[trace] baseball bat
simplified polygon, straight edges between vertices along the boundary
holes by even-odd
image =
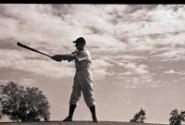
[[[32,51],[46,56],[51,58],[51,56],[42,52],[30,47],[19,42],[17,42],[17,45],[24,48]]]

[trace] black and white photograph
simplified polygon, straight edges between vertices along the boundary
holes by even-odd
[[[30,4],[14,4],[0,4],[0,125],[107,125],[181,125],[185,124],[185,101],[184,97],[185,93],[185,4],[81,4],[48,4],[38,4],[34,3]]]

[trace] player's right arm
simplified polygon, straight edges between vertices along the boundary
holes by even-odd
[[[72,54],[66,54],[62,55],[53,55],[51,58],[56,61],[61,62],[62,60],[66,60],[71,61],[75,58]]]

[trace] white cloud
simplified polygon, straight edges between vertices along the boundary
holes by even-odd
[[[33,4],[29,5],[24,4],[20,5],[18,4],[16,5],[1,5],[0,7],[4,8],[1,20],[2,27],[3,31],[1,31],[3,37],[6,38],[10,37],[14,37],[20,40],[25,40],[31,43],[34,41],[43,41],[49,46],[58,48],[58,46],[66,45],[69,46],[69,41],[71,41],[76,37],[80,35],[86,36],[90,42],[91,45],[95,44],[100,46],[100,50],[108,51],[107,48],[119,51],[120,50],[126,49],[130,51],[135,50],[143,51],[144,50],[149,50],[153,49],[155,44],[162,44],[160,43],[165,40],[160,40],[156,43],[151,39],[139,39],[136,37],[141,35],[156,34],[163,34],[167,32],[171,29],[174,31],[178,31],[182,29],[182,25],[184,25],[183,17],[185,17],[183,9],[179,9],[178,13],[173,11],[170,7],[160,6],[140,6],[116,5],[112,6],[108,5],[69,5],[71,6],[64,5],[58,6],[58,13],[65,12],[63,20],[60,16],[52,14],[56,12],[51,5],[37,5]],[[115,25],[110,22],[110,18],[116,19],[119,18],[126,20],[121,20]],[[116,38],[121,36],[125,36],[129,37],[129,41],[124,41]],[[149,15],[150,22],[138,21],[138,17],[142,18],[146,21],[149,19],[145,19]],[[90,33],[91,27],[101,32],[95,33]],[[132,13],[129,17],[125,17],[127,12]],[[165,14],[169,18],[163,18]],[[23,11],[27,9],[28,14]],[[126,44],[122,44],[128,42],[128,47]],[[147,10],[152,7],[151,11]],[[63,8],[68,9],[64,10]],[[146,14],[146,10],[148,11]],[[87,12],[89,13],[87,16]],[[133,20],[130,22],[128,21]],[[167,20],[168,22],[164,21]]]
[[[185,52],[184,50],[171,50],[164,52],[156,55],[156,57],[160,58],[158,59],[171,60],[184,60],[185,58],[184,56]]]
[[[169,71],[165,71],[165,73],[174,74],[176,72],[173,70],[167,70]]]
[[[97,69],[103,67],[110,67],[112,65],[110,63],[104,60],[100,59],[94,59],[93,61],[92,59],[92,64],[94,69]]]
[[[37,4],[5,4],[0,6],[0,36],[2,40],[4,39],[13,38],[16,40],[25,41],[25,43],[41,50],[51,53],[67,53],[74,50],[74,46],[71,42],[79,36],[84,36],[87,40],[87,48],[91,51],[92,57],[96,58],[93,64],[92,63],[95,76],[102,78],[109,74],[109,70],[119,72],[126,75],[141,74],[150,74],[150,67],[147,66],[148,58],[158,61],[162,59],[167,60],[184,60],[184,51],[182,46],[184,45],[184,28],[185,10],[184,6],[176,5],[171,6],[161,5],[149,6],[151,5],[69,5],[66,4],[62,5],[53,5],[47,4],[43,5]],[[37,55],[32,53],[27,54],[25,51],[18,51],[11,49],[2,49],[0,52],[0,67],[9,67],[41,74],[52,77],[70,76],[75,69],[72,65],[65,62],[61,64],[46,60],[46,58],[41,58]],[[63,69],[68,72],[64,75]],[[122,67],[119,70],[118,67]]]
[[[185,75],[185,72],[181,72],[175,71],[172,69],[170,70],[164,71],[164,73],[168,74],[172,74]]]
[[[4,7],[7,8],[3,11],[9,16],[2,16],[1,21],[1,29],[0,33],[1,33],[3,38],[8,38],[12,37],[18,40],[22,41],[26,41],[30,43],[36,42],[38,43],[42,41],[43,42],[47,45],[50,45],[57,48],[60,45],[65,45],[73,40],[77,35],[81,33],[81,29],[80,28],[76,28],[66,22],[65,22],[60,18],[56,16],[53,16],[49,14],[44,12],[40,12],[40,8],[41,10],[42,8],[40,5],[33,5],[35,4],[28,5],[22,4],[24,5],[17,4],[19,5],[1,5],[0,7]],[[45,10],[48,6],[45,7],[43,4],[43,8]],[[17,18],[12,18],[10,17],[14,16]],[[27,13],[24,13],[26,9]],[[73,34],[76,33],[75,35]]]
[[[46,77],[59,78],[67,76],[73,76],[74,72],[74,67],[73,69],[72,64],[68,64],[67,62],[58,63],[48,59],[49,60],[31,59],[26,59],[26,57],[31,57],[35,56],[33,54],[29,54],[21,52],[17,50],[15,50],[1,49],[0,52],[1,59],[0,62],[0,67],[6,67],[14,69],[17,69],[30,72],[37,73],[46,76]]]
[[[113,65],[108,62],[104,60],[100,59],[94,59],[96,60],[92,60],[92,68],[93,74],[95,77],[96,78],[103,78],[107,75],[109,75],[109,72],[106,70]]]
[[[159,81],[155,81],[150,75],[141,75],[143,76],[135,77],[126,77],[122,79],[125,81],[123,85],[124,85],[125,88],[157,88],[161,86],[161,83]]]
[[[110,58],[104,58],[107,60],[112,63],[116,64],[118,66],[125,66],[125,65],[130,63],[135,62],[146,60],[147,60],[147,58],[143,56],[132,55],[128,55],[124,54],[126,55],[120,55],[122,54],[118,55],[120,54],[116,54],[117,56],[112,55]]]
[[[134,74],[146,74],[150,72],[146,69],[149,68],[145,65],[141,64],[138,65],[134,63],[129,63],[125,65],[125,69]]]
[[[44,77],[60,78],[64,77],[73,76],[74,74],[74,68],[70,67],[69,68],[69,64],[67,64],[64,62],[60,63],[52,61],[39,60],[35,60],[31,59],[33,60],[28,60],[18,61],[14,62],[15,68],[20,70],[29,71],[31,72],[40,74],[46,76]]]

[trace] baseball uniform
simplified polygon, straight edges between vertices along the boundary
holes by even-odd
[[[87,106],[91,107],[89,106],[95,105],[95,101],[93,97],[93,78],[91,68],[90,70],[91,64],[91,56],[88,50],[86,49],[80,50],[82,51],[77,50],[71,54],[75,57],[75,63],[76,71],[73,84],[73,88],[70,99],[70,104],[76,105],[78,101],[81,96],[81,92],[82,92],[84,99],[87,105]]]

